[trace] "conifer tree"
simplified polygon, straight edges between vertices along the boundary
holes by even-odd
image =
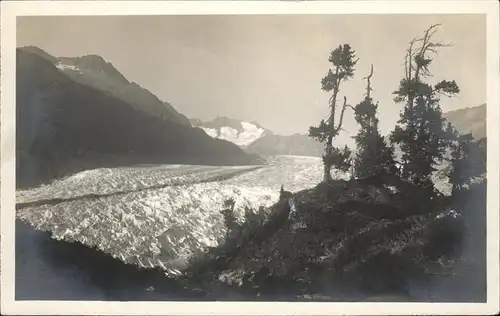
[[[439,104],[441,95],[452,96],[459,93],[459,88],[455,81],[443,80],[433,85],[427,82],[432,75],[430,71],[430,66],[433,60],[430,55],[436,53],[438,48],[445,47],[451,45],[432,41],[438,25],[433,25],[425,31],[423,38],[416,38],[411,41],[405,57],[405,77],[401,80],[398,90],[394,92],[395,96],[395,102],[405,104],[396,128],[391,135],[391,141],[399,145],[402,152],[402,177],[426,189],[434,189],[431,179],[432,172],[436,170],[435,165],[441,161],[449,142],[449,134],[446,129],[446,125]]]
[[[461,190],[465,189],[473,182],[474,178],[481,176],[486,172],[486,139],[482,139],[478,141],[474,140],[471,133],[461,135],[449,124],[448,130],[449,129],[453,137],[450,143],[451,155],[451,161],[448,175],[450,184],[452,185],[452,196],[456,196]]]
[[[337,99],[341,83],[352,78],[354,74],[355,66],[358,60],[355,55],[355,51],[347,44],[341,45],[330,53],[329,60],[333,67],[329,69],[327,75],[321,80],[322,90],[333,93],[329,101],[330,110],[327,122],[322,119],[318,127],[311,126],[309,129],[309,136],[325,144],[325,152],[323,156],[324,171],[323,176],[323,182],[329,182],[332,180],[331,173],[332,166],[345,171],[349,169],[351,152],[347,146],[341,149],[333,147],[333,140],[341,132],[345,110],[351,106],[347,104],[347,100],[344,95],[343,105],[337,104]],[[340,108],[340,116],[338,122],[335,122],[337,112]]]
[[[367,91],[364,100],[355,106],[355,118],[360,127],[359,131],[355,138],[357,146],[357,152],[355,162],[355,174],[356,178],[381,177],[387,175],[396,173],[394,158],[394,152],[392,146],[388,146],[379,132],[378,125],[379,121],[377,115],[378,104],[374,103],[371,97],[371,79],[373,75],[373,66],[372,64],[370,73],[367,77]]]

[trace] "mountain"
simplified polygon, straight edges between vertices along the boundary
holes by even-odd
[[[247,146],[245,150],[250,153],[262,155],[286,155],[309,156],[320,157],[324,151],[324,146],[320,143],[314,140],[305,134],[297,134],[285,136],[272,133],[267,133]]]
[[[471,133],[476,140],[483,141],[486,137],[486,104],[483,105],[456,110],[443,113],[443,117],[455,127],[460,134],[464,134]],[[433,174],[433,179],[436,186],[440,191],[450,193],[451,191],[451,187],[449,183],[447,174],[449,167],[449,162],[444,161],[437,166],[437,170]],[[400,147],[395,143],[394,147],[396,159],[400,160],[403,154]],[[391,143],[389,134],[384,137],[387,144]],[[451,157],[451,151],[448,149],[445,155],[449,160]],[[479,157],[475,159],[481,159]]]
[[[324,149],[323,145],[312,139],[307,134],[281,135],[277,134],[263,127],[258,122],[247,122],[225,117],[218,117],[213,120],[208,122],[204,122],[198,119],[190,119],[190,123],[194,126],[202,128],[206,133],[214,138],[224,139],[232,142],[243,148],[246,152],[261,155],[284,155],[313,156],[318,157],[322,156]],[[486,104],[483,105],[447,112],[443,114],[446,119],[462,133],[472,133],[475,138],[479,139],[486,137]],[[385,141],[389,141],[388,136]]]
[[[194,119],[190,120],[191,124],[204,130],[209,135],[214,138],[227,140],[239,146],[244,148],[270,131],[263,127],[258,122],[251,122],[241,121],[225,117],[218,117],[208,122],[203,122],[198,119]]]
[[[218,117],[211,121],[205,122],[198,119],[189,119],[192,125],[202,128],[206,133],[214,138],[229,140],[250,153],[261,155],[286,155],[309,156],[318,157],[322,155],[323,149],[322,145],[305,134],[281,135],[275,133],[254,121],[250,122],[242,121],[226,117]]]
[[[125,102],[142,111],[146,111],[162,119],[186,125],[190,125],[189,120],[183,115],[176,111],[170,103],[161,101],[152,93],[133,82],[129,82],[111,63],[104,60],[101,56],[95,55],[87,55],[79,57],[55,57],[35,46],[22,47],[24,51],[36,54],[44,58],[49,61],[74,81],[93,87]]]
[[[479,106],[465,108],[444,113],[444,117],[461,133],[472,133],[474,138],[479,139],[486,137],[486,116],[487,108],[486,104],[483,104]]]
[[[459,133],[463,134],[472,133],[473,137],[478,140],[486,137],[486,109],[487,111],[486,103],[478,106],[464,108],[443,113],[443,117],[449,122],[457,129]],[[390,143],[389,135],[385,137],[386,142]]]
[[[137,103],[127,102],[122,98],[116,96],[119,92],[106,90],[119,81],[125,83],[126,79],[119,73],[101,63],[86,66],[76,63],[78,69],[101,69],[106,75],[96,75],[106,88],[97,88],[92,84],[83,84],[85,76],[77,76],[61,69],[60,64],[54,64],[54,58],[29,49],[17,48],[16,107],[17,185],[21,187],[35,185],[83,170],[104,167],[124,166],[138,164],[160,164],[243,165],[261,163],[257,156],[248,154],[230,142],[212,138],[200,129],[185,123],[173,116],[165,118],[151,112],[151,107],[143,111]],[[112,83],[107,86],[104,82],[107,77],[111,78]],[[82,63],[100,59],[94,56]],[[165,116],[169,110],[165,107]]]

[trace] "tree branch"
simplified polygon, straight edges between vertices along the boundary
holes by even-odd
[[[417,55],[420,59],[424,59],[425,55],[428,51],[435,52],[434,47],[442,47],[451,46],[451,43],[446,44],[439,42],[432,42],[431,39],[435,34],[437,30],[435,29],[442,24],[434,24],[429,27],[425,32],[424,37],[419,39],[422,43],[419,53]],[[418,80],[418,76],[423,66],[417,63],[415,71],[415,79]],[[424,67],[425,73],[422,75],[426,76],[430,75],[425,66]]]
[[[407,51],[407,53],[405,59],[405,60],[406,79],[411,81],[412,73],[412,61],[414,54],[414,47],[413,49],[414,44],[419,40],[417,38],[413,38],[410,42],[410,45]]]
[[[423,42],[419,55],[423,55],[425,52],[426,46],[427,46],[429,42],[431,37],[435,34],[436,30],[434,29],[442,24],[433,24],[435,25],[431,25],[425,32],[424,38],[422,40]]]
[[[342,127],[343,119],[346,108],[349,107],[353,109],[354,109],[353,107],[347,104],[347,99],[344,95],[344,101],[341,112],[340,117],[339,123],[336,129],[335,130],[335,135],[339,135],[338,134]]]
[[[367,79],[367,86],[366,90],[367,90],[366,94],[366,98],[369,99],[370,99],[370,92],[373,91],[371,87],[371,83],[370,81],[373,74],[373,64],[371,64],[371,68],[370,73],[367,77],[364,77],[364,79]]]

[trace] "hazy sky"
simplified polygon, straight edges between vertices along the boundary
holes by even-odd
[[[435,39],[454,43],[453,47],[440,49],[431,70],[435,76],[434,80],[455,79],[461,88],[460,96],[455,99],[442,99],[443,111],[486,103],[486,21],[484,15],[287,15],[235,16],[56,17],[18,17],[17,46],[36,45],[56,56],[78,56],[86,54],[97,54],[109,61],[130,80],[148,89],[162,99],[170,102],[182,113],[192,118],[211,119],[218,115],[247,120],[255,120],[270,129],[283,134],[305,133],[311,124],[316,124],[328,114],[327,102],[329,94],[321,90],[320,81],[329,68],[328,58],[329,52],[340,44],[350,43],[360,59],[356,68],[355,78],[342,87],[340,97],[347,96],[349,103],[354,105],[364,97],[365,81],[361,79],[368,74],[371,62],[375,66],[372,80],[373,96],[379,103],[379,113],[382,131],[386,133],[392,129],[398,117],[401,106],[393,102],[391,92],[395,90],[403,74],[405,50],[413,37],[422,35],[424,30],[433,23],[442,23]],[[344,139],[355,134],[357,129],[354,119],[347,113]]]

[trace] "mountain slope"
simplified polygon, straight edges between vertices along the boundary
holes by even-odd
[[[110,62],[106,62],[101,56],[95,55],[87,55],[79,57],[55,57],[34,46],[20,48],[28,52],[36,54],[48,60],[52,63],[61,71],[75,81],[95,88],[128,103],[136,108],[154,115],[162,119],[185,125],[190,125],[189,121],[186,117],[175,110],[171,104],[161,101],[152,93],[133,82],[129,82]]]
[[[487,108],[486,104],[483,104],[479,106],[465,108],[444,113],[444,117],[461,133],[472,133],[474,138],[479,139],[486,137],[486,122]]]
[[[479,106],[466,108],[461,109],[444,113],[443,116],[457,129],[459,133],[464,134],[471,133],[478,140],[484,140],[486,137],[486,104],[484,104]],[[444,161],[437,166],[437,170],[433,174],[433,181],[440,192],[447,194],[451,194],[451,185],[448,181],[447,173],[450,165],[448,161]],[[401,160],[403,154],[400,147],[395,143],[394,148],[397,162]],[[388,135],[384,137],[387,144],[391,144],[390,136]],[[451,159],[451,151],[448,149],[445,155],[449,159]]]
[[[16,111],[17,181],[18,186],[34,185],[79,171],[91,168],[121,166],[135,164],[174,163],[223,165],[254,164],[259,163],[255,156],[249,155],[230,142],[211,138],[200,129],[172,121],[167,121],[146,111],[141,111],[136,107],[101,90],[77,81],[56,67],[50,60],[23,49],[17,49]]]
[[[246,147],[246,152],[262,155],[287,155],[310,156],[319,157],[323,154],[324,148],[322,144],[312,139],[308,135],[302,134],[297,134],[285,136],[271,133],[267,133],[260,138],[256,140]]]
[[[486,104],[478,106],[465,108],[444,113],[443,112],[443,117],[449,122],[457,129],[459,133],[463,134],[472,133],[473,137],[478,140],[482,139],[486,137]],[[389,144],[391,143],[389,134],[384,137],[385,141]],[[401,150],[396,146],[396,153],[399,158],[401,155]]]

